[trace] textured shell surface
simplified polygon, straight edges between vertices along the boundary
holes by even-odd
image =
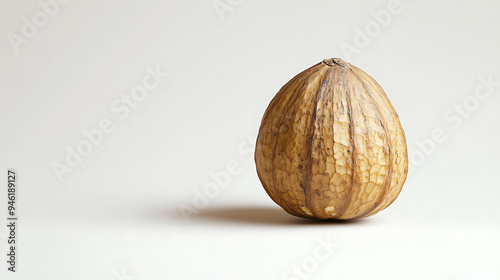
[[[270,103],[263,116],[256,145],[255,158],[258,176],[264,188],[273,201],[290,214],[301,217],[324,219],[353,219],[373,215],[389,206],[398,196],[406,179],[408,168],[407,149],[405,135],[396,112],[381,86],[370,76],[355,66],[336,58],[325,60],[298,74],[282,87]]]

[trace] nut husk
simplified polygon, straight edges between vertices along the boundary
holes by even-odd
[[[353,219],[373,215],[389,206],[398,196],[406,179],[408,168],[407,149],[405,135],[396,112],[381,86],[370,76],[358,68],[338,58],[326,59],[297,75],[282,87],[270,103],[263,117],[256,144],[255,159],[258,175],[268,195],[288,213],[299,217],[325,219]]]

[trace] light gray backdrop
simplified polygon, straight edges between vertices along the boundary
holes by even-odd
[[[205,0],[201,1],[86,1],[76,0],[2,1],[0,7],[0,120],[0,170],[3,177],[0,195],[0,278],[5,279],[138,279],[498,279],[500,240],[500,163],[500,35],[500,4],[495,1],[394,1],[290,1]],[[386,210],[361,222],[336,224],[312,223],[289,216],[268,198],[256,175],[252,152],[262,115],[273,96],[294,75],[325,58],[340,57],[366,71],[382,85],[397,111],[406,133],[412,170],[398,200]],[[7,168],[18,170],[17,214],[18,218],[16,274],[7,270],[7,185]]]

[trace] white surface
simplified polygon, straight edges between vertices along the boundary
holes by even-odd
[[[306,279],[499,279],[500,185],[500,132],[500,86],[494,86],[491,93],[461,117],[454,109],[465,100],[470,106],[481,77],[500,81],[499,3],[494,1],[401,1],[399,12],[356,53],[347,58],[340,46],[355,45],[357,28],[363,29],[374,22],[373,12],[387,11],[389,1],[227,1],[233,6],[220,19],[211,1],[73,1],[63,6],[27,43],[19,46],[18,54],[9,40],[10,31],[21,35],[24,17],[31,18],[41,9],[36,1],[1,2],[0,81],[0,171],[15,167],[19,172],[19,273],[6,272],[6,264],[0,266],[0,279],[138,279],[302,279],[289,273],[296,266],[319,264],[301,278]],[[407,137],[413,171],[396,202],[377,216],[354,223],[312,223],[287,215],[268,198],[258,180],[252,158],[254,140],[265,108],[279,88],[296,74],[324,58],[342,57],[369,73],[383,86],[400,116]],[[109,119],[115,128],[60,182],[52,168],[54,162],[65,163],[66,145],[73,148],[86,139],[81,130],[95,130],[103,119]],[[112,104],[123,106],[120,96],[129,94],[156,66],[169,74],[127,115],[112,110]],[[187,224],[178,210],[181,205],[194,207],[193,200],[207,185],[216,183],[210,173],[228,172],[228,165],[237,165],[226,186],[218,191]],[[418,144],[429,138],[439,128],[446,137],[424,156]],[[336,245],[332,253],[315,260],[321,241],[331,239]],[[0,216],[2,225],[6,217],[6,191],[0,191]],[[7,227],[0,227],[0,253],[5,256]]]

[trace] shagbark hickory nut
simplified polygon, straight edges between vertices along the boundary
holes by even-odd
[[[325,219],[353,219],[373,215],[389,206],[398,196],[406,179],[408,168],[407,146],[404,132],[396,112],[382,88],[373,78],[358,68],[338,58],[326,59],[299,74],[282,87],[270,103],[262,119],[256,145],[255,160],[259,178],[269,196],[288,213],[299,217]]]

